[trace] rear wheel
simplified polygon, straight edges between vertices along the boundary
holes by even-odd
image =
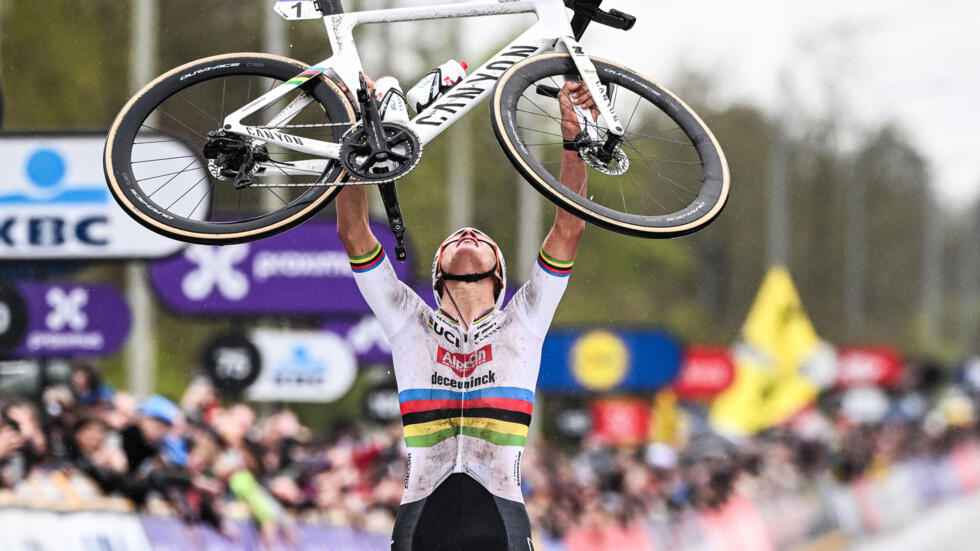
[[[604,165],[595,154],[609,132],[600,121],[596,128],[598,141],[578,149],[591,168],[584,198],[559,182],[563,151],[562,121],[558,101],[543,94],[541,90],[559,91],[567,78],[578,80],[576,67],[568,54],[553,53],[532,57],[517,64],[502,76],[496,87],[491,104],[491,120],[498,141],[517,170],[540,192],[561,207],[604,228],[630,235],[651,238],[667,238],[688,234],[704,227],[717,217],[727,201],[730,185],[727,163],[721,148],[708,128],[692,110],[673,94],[634,71],[613,63],[593,58],[601,82],[610,89],[614,108],[625,128],[624,141],[617,147],[612,164]]]
[[[121,111],[108,133],[104,162],[107,181],[114,198],[136,221],[163,235],[186,242],[220,244],[250,241],[278,233],[304,221],[330,202],[341,188],[334,185],[346,176],[337,161],[320,159],[260,140],[262,136],[246,137],[223,133],[221,127],[225,116],[308,68],[304,63],[265,54],[230,54],[199,60],[170,71],[139,92]],[[241,121],[247,125],[295,136],[338,142],[354,121],[355,111],[340,89],[321,74],[289,92],[286,96]],[[298,110],[284,128],[269,122],[288,105]]]

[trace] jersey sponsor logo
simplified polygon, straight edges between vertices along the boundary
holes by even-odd
[[[465,390],[491,384],[495,384],[496,381],[495,372],[491,370],[485,374],[473,377],[464,381],[458,380],[452,377],[441,376],[437,372],[433,372],[431,379],[431,385],[445,386],[450,388],[461,389]]]
[[[412,466],[412,453],[407,453],[406,471],[404,483],[404,487],[407,489],[409,486],[410,475]]]
[[[437,354],[437,362],[448,367],[460,377],[469,377],[476,368],[485,363],[492,361],[492,345],[486,345],[475,351],[467,354],[450,352],[441,347],[438,347]]]
[[[461,344],[461,340],[458,334],[452,331],[447,327],[439,323],[439,321],[431,316],[428,318],[428,326],[436,335],[441,336],[450,344],[454,345],[458,349]]]
[[[486,324],[473,334],[473,343],[478,344],[497,332],[500,328],[496,322],[487,322]]]

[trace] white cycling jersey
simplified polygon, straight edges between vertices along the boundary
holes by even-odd
[[[532,413],[536,383],[540,366],[542,344],[566,285],[572,262],[555,261],[541,252],[530,279],[501,311],[492,308],[473,321],[468,331],[442,308],[434,312],[411,288],[399,281],[380,244],[368,255],[350,259],[358,288],[377,317],[391,345],[408,457],[403,504],[426,498],[452,473],[464,473],[474,478],[491,493],[505,499],[522,502],[520,464]]]

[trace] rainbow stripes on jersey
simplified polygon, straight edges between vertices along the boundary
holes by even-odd
[[[311,67],[311,68],[294,77],[285,83],[290,84],[297,85],[305,83],[305,82],[323,72],[325,68],[319,67]]]
[[[537,261],[539,266],[548,273],[557,277],[568,277],[571,271],[574,261],[563,261],[555,259],[549,256],[541,248]]]
[[[496,307],[492,307],[487,310],[479,315],[473,322],[473,326],[474,325],[478,324],[485,320],[492,314]]]
[[[386,256],[384,251],[379,242],[368,254],[361,256],[349,258],[352,271],[356,273],[364,273],[372,270],[381,264]]]
[[[464,392],[460,392],[438,389],[409,389],[399,393],[405,440],[407,447],[430,447],[460,434],[482,439],[499,446],[524,446],[533,409],[534,393],[527,389],[516,387],[495,387]]]

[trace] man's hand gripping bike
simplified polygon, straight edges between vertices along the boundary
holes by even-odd
[[[118,203],[141,224],[161,234],[186,242],[224,244],[250,241],[278,233],[304,221],[330,202],[344,185],[378,184],[394,231],[399,238],[404,231],[393,182],[411,171],[421,159],[423,147],[485,98],[491,97],[491,125],[500,145],[515,168],[535,188],[560,207],[599,226],[633,236],[664,239],[697,231],[717,217],[729,196],[729,173],[724,154],[709,129],[681,99],[638,73],[617,63],[588,56],[578,41],[591,22],[629,30],[636,19],[617,10],[601,11],[600,0],[493,0],[409,8],[344,13],[340,0],[279,0],[275,10],[288,19],[323,18],[334,55],[312,67],[288,58],[258,53],[225,54],[192,62],[163,74],[135,95],[120,112],[109,131],[104,158],[107,182]],[[380,120],[375,99],[368,93],[352,31],[360,24],[535,12],[537,22],[405,125]],[[558,97],[567,80],[584,81],[600,112],[595,119],[576,107],[580,132],[572,142],[563,139]],[[582,196],[558,182],[564,149],[575,149],[589,167],[588,195]]]

